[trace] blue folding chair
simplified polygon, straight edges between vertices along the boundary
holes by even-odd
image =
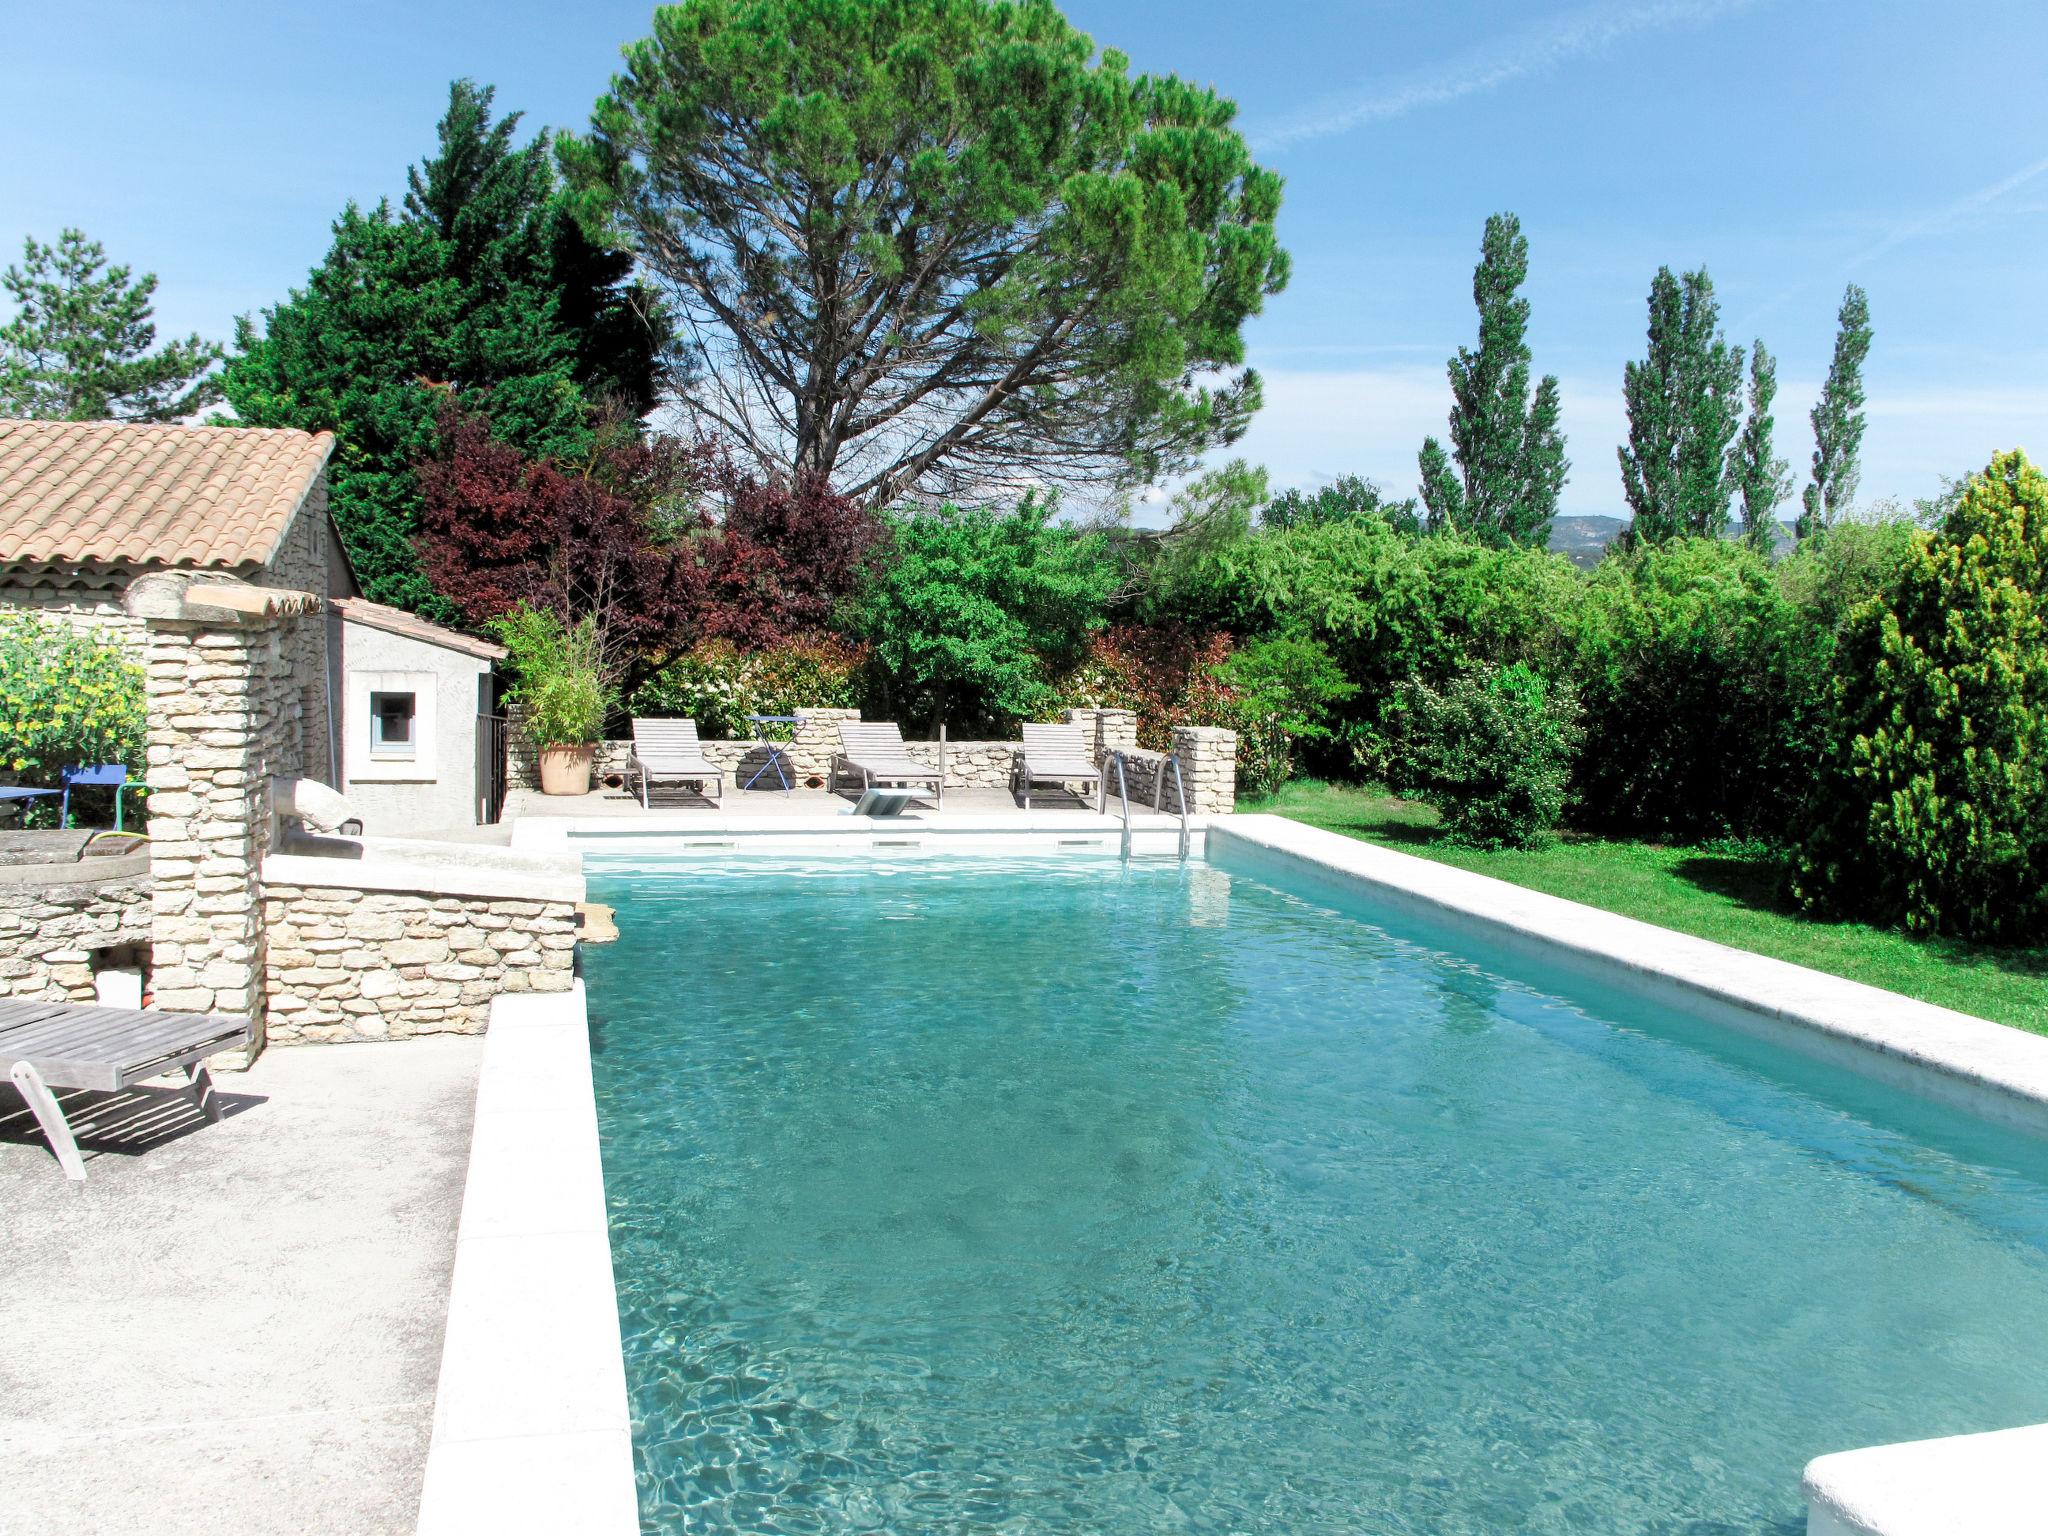
[[[114,791],[114,831],[123,831],[123,811],[122,796],[128,780],[128,770],[124,764],[103,764],[99,765],[67,767],[61,772],[63,796],[60,807],[60,826],[69,828],[69,802],[73,787],[112,787]]]

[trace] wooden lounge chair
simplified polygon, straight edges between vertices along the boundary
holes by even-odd
[[[1026,724],[1022,726],[1023,746],[1013,771],[1013,790],[1021,790],[1024,809],[1030,809],[1030,791],[1033,783],[1083,783],[1093,786],[1099,784],[1101,775],[1088,747],[1083,727],[1078,724]]]
[[[943,808],[943,776],[938,770],[917,762],[909,756],[898,726],[892,722],[868,722],[840,721],[838,727],[842,751],[831,761],[830,790],[836,794],[842,777],[857,778],[864,790],[878,783],[902,785],[931,784],[936,806]]]
[[[143,1080],[182,1068],[198,1109],[211,1121],[221,1118],[204,1058],[249,1044],[250,1021],[227,1016],[169,1013],[36,1001],[0,1000],[0,1060],[36,1118],[67,1178],[83,1181],[85,1166],[66,1118],[52,1090],[63,1088],[117,1092]]]
[[[717,797],[722,805],[724,772],[705,758],[694,719],[635,719],[632,723],[634,746],[630,770],[639,780],[639,797],[644,809],[650,805],[649,786],[654,779],[717,784]]]

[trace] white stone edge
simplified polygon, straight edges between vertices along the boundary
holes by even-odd
[[[1271,815],[1219,817],[1210,824],[1209,854],[1227,861],[1241,847],[1328,874],[1424,919],[1470,924],[1545,960],[1567,955],[1585,972],[1681,1003],[1751,1032],[2032,1134],[2048,1132],[2048,1038],[1795,965],[1718,944]],[[1808,1536],[2041,1536],[2048,1519],[2048,1424],[1830,1453],[1808,1463],[1802,1485],[1809,1507]]]
[[[502,995],[494,1001],[485,1042],[428,1459],[417,1529],[420,1536],[554,1536],[562,1532],[633,1536],[639,1528],[629,1416],[591,1069],[585,991],[580,980],[569,993]]]
[[[1838,1452],[1816,1458],[1806,1467],[1802,1485],[1809,1507],[1808,1536],[2039,1536],[2048,1524],[2048,1424]]]
[[[724,839],[837,846],[914,841],[927,844],[959,846],[969,841],[1031,846],[1085,839],[1115,846],[1122,836],[1122,817],[1071,811],[908,815],[892,819],[835,815],[770,815],[711,812],[653,812],[631,817],[521,817],[514,823],[510,847],[522,854],[594,853],[672,849]],[[1177,840],[1181,818],[1148,810],[1131,815],[1132,834],[1154,840],[1169,834]],[[1191,836],[1197,838],[1216,818],[1202,814],[1188,819]]]
[[[1425,916],[1480,925],[1494,938],[1546,961],[1569,961],[1577,970],[1705,1012],[1715,1019],[2028,1133],[2048,1136],[2048,1038],[1777,959],[1772,959],[1275,816],[1239,815],[1213,823],[1211,856],[1241,845],[1337,875]]]
[[[564,849],[550,855],[483,845],[397,840],[384,842],[325,839],[335,853],[270,853],[263,858],[260,874],[265,884],[423,894],[437,897],[580,902],[585,898],[580,857]]]

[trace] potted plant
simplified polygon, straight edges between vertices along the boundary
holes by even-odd
[[[514,681],[512,697],[522,708],[524,730],[538,755],[542,793],[552,795],[580,795],[589,792],[597,745],[615,700],[601,666],[601,647],[593,617],[566,626],[554,612],[521,604],[494,626],[506,647]]]

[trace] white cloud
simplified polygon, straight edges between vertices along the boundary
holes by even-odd
[[[1520,78],[1546,73],[1573,59],[1597,53],[1636,34],[1709,22],[1753,7],[1760,0],[1653,0],[1649,3],[1600,6],[1567,14],[1497,47],[1471,52],[1432,72],[1381,84],[1350,100],[1325,105],[1257,137],[1255,147],[1264,150],[1338,133],[1482,93]]]

